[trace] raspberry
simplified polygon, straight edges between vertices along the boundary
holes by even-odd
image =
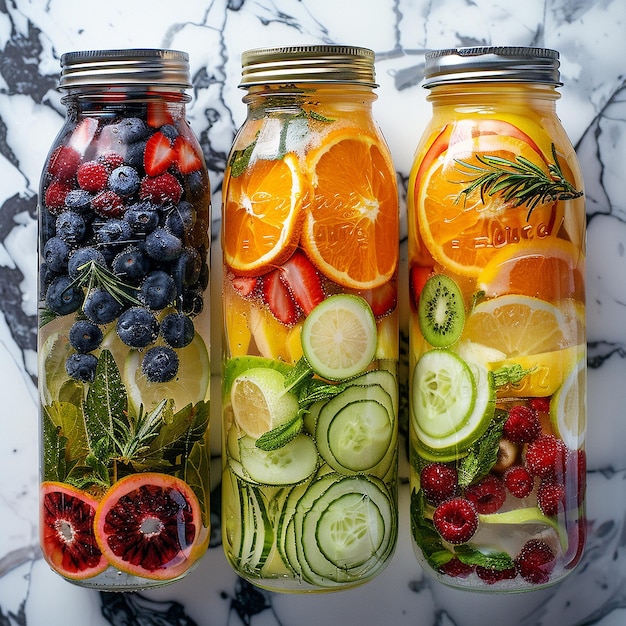
[[[555,565],[555,555],[551,548],[542,540],[532,539],[526,542],[515,560],[516,569],[523,579],[532,584],[544,584],[548,582],[551,573]]]
[[[420,477],[420,484],[426,500],[432,504],[437,505],[447,499],[456,495],[458,486],[458,478],[457,471],[453,468],[442,463],[430,463],[423,468]]]
[[[96,192],[104,190],[106,188],[108,179],[108,173],[106,168],[103,164],[96,161],[89,161],[79,166],[77,173],[77,180],[80,187],[84,190],[91,192]]]
[[[501,570],[480,566],[476,566],[476,573],[481,580],[487,584],[491,585],[503,580],[510,580],[515,578],[517,574],[515,567]]]
[[[558,474],[562,474],[565,460],[565,447],[562,441],[551,435],[544,435],[532,442],[528,447],[525,458],[526,465],[531,474],[544,478],[553,478]]]
[[[155,177],[147,177],[142,180],[140,190],[140,197],[145,200],[149,200],[159,204],[174,203],[178,203],[182,194],[182,188],[179,182],[174,175],[167,172]]]
[[[67,183],[56,180],[53,180],[46,190],[44,196],[46,207],[53,215],[58,215],[65,207],[65,200],[69,192],[72,191],[72,187]]]
[[[540,413],[549,414],[550,410],[550,399],[546,397],[538,397],[532,398],[529,402],[529,406],[533,409]]]
[[[471,574],[474,570],[473,566],[462,562],[457,558],[455,557],[439,567],[439,571],[446,575],[457,578],[465,578]]]
[[[437,506],[433,515],[433,523],[437,531],[444,540],[453,544],[460,544],[465,543],[470,540],[475,533],[478,527],[478,515],[474,504],[465,498],[456,497],[447,500]]]
[[[504,425],[503,434],[506,438],[515,443],[529,443],[535,440],[541,433],[541,426],[538,415],[536,410],[524,405],[514,405],[509,411],[508,417]]]
[[[124,211],[124,204],[122,198],[114,192],[109,190],[98,193],[93,199],[91,205],[94,211],[103,217],[112,218],[119,217]]]
[[[546,481],[542,481],[538,489],[537,496],[538,505],[541,511],[547,516],[553,516],[558,513],[559,505],[563,503],[565,496],[565,486],[551,480]]]
[[[48,166],[48,172],[61,181],[68,181],[76,174],[80,164],[81,158],[80,154],[72,147],[61,145],[53,153],[50,158]]]
[[[522,466],[512,466],[504,475],[504,483],[507,490],[514,496],[518,498],[524,498],[530,495],[534,487],[534,480],[528,469]]]
[[[477,483],[468,487],[465,491],[465,497],[474,504],[478,513],[483,514],[495,513],[504,504],[506,497],[506,492],[502,480],[495,476],[490,474],[485,477]]]
[[[111,173],[115,169],[123,165],[124,163],[124,158],[119,154],[113,151],[108,151],[98,156],[98,163],[102,164],[105,168],[108,173]]]

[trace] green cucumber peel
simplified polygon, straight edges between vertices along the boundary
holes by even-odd
[[[491,524],[518,524],[535,523],[547,525],[556,532],[563,552],[567,552],[568,542],[568,538],[565,529],[554,519],[543,514],[539,508],[535,506],[512,510],[502,513],[480,514],[478,515],[480,523]]]

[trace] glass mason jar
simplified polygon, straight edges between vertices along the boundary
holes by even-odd
[[[60,575],[83,586],[107,590],[130,590],[160,585],[181,578],[205,552],[209,537],[208,421],[209,417],[209,307],[203,305],[209,278],[210,191],[203,154],[184,115],[190,86],[188,54],[174,50],[133,50],[78,51],[62,55],[60,86],[68,115],[43,167],[39,209],[39,385],[41,428],[41,541],[44,558]]]
[[[419,145],[409,184],[408,214],[411,301],[410,374],[411,531],[420,563],[445,584],[478,590],[531,590],[559,581],[579,562],[585,541],[584,500],[585,495],[586,367],[585,303],[585,206],[582,178],[575,152],[557,117],[558,52],[538,48],[490,47],[435,51],[426,56],[425,84],[434,113]]]
[[[384,568],[394,551],[397,533],[397,463],[398,399],[397,382],[398,346],[397,289],[399,212],[395,171],[386,144],[372,117],[374,94],[374,53],[367,49],[323,45],[246,51],[242,58],[247,118],[235,138],[225,174],[222,211],[223,289],[224,306],[222,536],[226,556],[236,572],[258,586],[277,591],[305,592],[343,589],[370,580]]]

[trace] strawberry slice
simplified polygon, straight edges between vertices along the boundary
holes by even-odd
[[[364,298],[370,306],[375,317],[378,318],[387,314],[394,310],[397,304],[397,282],[394,280],[390,280],[373,290],[356,290],[351,292]]]
[[[95,118],[88,118],[83,119],[73,132],[69,140],[68,145],[78,152],[82,157],[91,143],[94,137],[98,127],[98,120]]]
[[[325,295],[322,285],[320,276],[313,264],[303,252],[297,250],[279,269],[282,278],[288,287],[291,294],[294,300],[301,309],[307,315],[321,302],[325,299]]]
[[[163,174],[174,161],[176,154],[170,143],[170,141],[162,132],[155,132],[146,143],[144,155],[144,167],[147,174],[152,177]]]
[[[410,301],[416,311],[417,310],[420,296],[422,290],[434,268],[414,265],[410,268],[409,275],[409,281]]]
[[[187,139],[181,135],[178,135],[174,144],[174,150],[176,154],[175,158],[178,169],[181,174],[188,174],[199,169],[203,166],[203,162],[193,147]]]
[[[173,118],[167,108],[167,104],[159,99],[154,100],[149,100],[147,107],[146,121],[151,128],[159,128],[165,125],[173,123]]]
[[[257,285],[258,277],[236,276],[232,279],[231,283],[235,291],[242,297],[247,297],[251,295],[254,291]]]
[[[263,299],[276,319],[286,325],[291,326],[298,320],[300,313],[292,297],[288,288],[281,279],[281,269],[275,269],[264,276],[262,289]]]

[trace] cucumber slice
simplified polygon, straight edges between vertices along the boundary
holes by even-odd
[[[412,406],[412,422],[419,441],[419,456],[431,456],[451,460],[464,456],[471,445],[485,433],[494,415],[496,394],[493,376],[484,366],[476,363],[467,364],[454,354],[443,350],[427,352],[420,361],[427,355],[435,352],[437,356],[424,361],[425,366],[429,364],[446,366],[462,380],[450,387],[450,394],[461,395],[461,388],[467,390],[467,381],[463,380],[468,371],[472,381],[473,398],[471,403],[466,400],[466,406],[471,406],[471,410],[466,414],[459,408],[461,404],[457,402],[457,407],[452,411],[443,408],[440,414],[434,411],[429,414],[428,420],[429,430],[422,427],[425,422],[423,414],[416,414],[416,406]],[[438,416],[446,425],[438,427],[429,425]],[[445,376],[446,380],[453,380],[455,376],[447,372]],[[416,366],[416,374],[414,378],[414,388],[419,377]],[[455,360],[462,362],[464,367],[459,367]],[[447,355],[441,360],[442,353]],[[436,404],[432,402],[431,409]]]
[[[372,575],[383,566],[394,548],[397,534],[395,504],[383,482],[377,479],[353,476],[336,481],[316,500],[308,513],[304,516],[302,528],[303,553],[308,567],[313,574],[314,582],[327,581],[338,583],[353,582]]]
[[[246,435],[239,439],[239,448],[241,465],[247,477],[258,484],[273,485],[284,485],[295,484],[303,481],[313,474],[318,464],[318,456],[316,447],[311,437],[305,434],[301,434],[282,447],[274,450],[266,451],[257,448],[255,439]]]
[[[334,470],[341,472],[363,472],[376,466],[387,454],[392,444],[394,431],[394,421],[388,410],[393,408],[390,396],[379,384],[363,386],[352,385],[327,402],[322,408],[318,417],[315,437],[320,455]]]
[[[369,385],[378,384],[388,393],[392,401],[392,409],[389,414],[395,418],[398,414],[398,386],[396,376],[389,371],[384,369],[377,369],[368,371],[361,375],[349,381],[356,385]]]

